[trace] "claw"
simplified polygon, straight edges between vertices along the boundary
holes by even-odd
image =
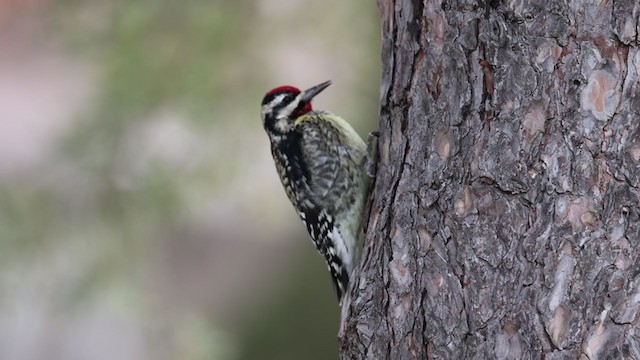
[[[364,158],[364,165],[366,166],[365,170],[367,175],[371,178],[376,178],[377,163],[376,159],[377,155],[377,148],[373,149],[374,138],[377,140],[379,137],[379,131],[373,131],[368,134],[367,141],[367,145],[366,152]]]

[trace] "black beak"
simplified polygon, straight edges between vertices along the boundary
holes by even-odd
[[[327,81],[312,87],[304,91],[302,96],[301,101],[307,103],[311,102],[312,98],[313,98],[329,86],[331,85],[331,80]]]

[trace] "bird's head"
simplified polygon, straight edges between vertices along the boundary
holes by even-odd
[[[331,81],[327,81],[303,91],[295,87],[286,85],[275,88],[268,92],[264,97],[262,103],[262,109],[261,113],[263,124],[268,133],[275,134],[285,134],[294,128],[294,123],[296,119],[312,110],[311,100],[331,84]]]

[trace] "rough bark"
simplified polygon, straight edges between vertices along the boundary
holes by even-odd
[[[583,359],[640,358],[640,93],[639,4],[637,0],[570,1],[439,1],[379,0],[383,31],[383,62],[378,172],[363,258],[344,308],[340,338],[342,359]]]

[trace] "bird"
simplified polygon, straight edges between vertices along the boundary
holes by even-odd
[[[325,259],[340,307],[358,258],[358,249],[362,234],[362,220],[369,182],[366,169],[367,145],[349,123],[340,117],[329,112],[313,109],[312,100],[320,93],[332,84],[330,80],[303,90],[289,85],[279,86],[267,92],[262,101],[261,118],[270,142],[271,153],[281,182],[287,195],[305,226],[318,251]]]

